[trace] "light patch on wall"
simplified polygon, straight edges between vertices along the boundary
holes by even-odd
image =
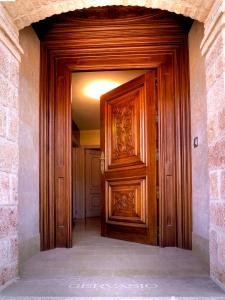
[[[122,84],[120,83],[115,81],[109,80],[95,80],[90,82],[84,87],[83,94],[88,97],[96,100],[100,100],[101,95],[102,95],[115,88]]]
[[[80,145],[82,146],[86,145],[85,146],[89,145],[94,146],[99,146],[100,144],[100,130],[81,130],[80,133]]]

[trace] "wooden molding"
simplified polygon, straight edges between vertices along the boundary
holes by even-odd
[[[158,211],[159,217],[158,222],[160,234],[159,240],[160,246],[175,246],[191,249],[191,161],[189,81],[187,31],[190,26],[190,20],[164,11],[141,8],[129,11],[129,7],[120,14],[116,15],[117,7],[112,18],[106,12],[106,8],[96,8],[96,15],[101,9],[101,18],[95,19],[94,9],[73,13],[56,16],[34,25],[41,38],[41,89],[40,120],[40,205],[42,250],[49,249],[59,246],[71,247],[71,227],[72,223],[71,206],[71,100],[71,72],[76,71],[118,70],[137,69],[157,69],[158,93],[158,101],[157,105],[159,114],[158,133],[159,155],[158,171],[159,193],[160,197]]]
[[[82,145],[79,147],[86,149],[100,149],[100,145]]]

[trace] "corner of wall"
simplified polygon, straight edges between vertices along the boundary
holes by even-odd
[[[198,235],[194,233],[192,233],[192,250],[196,255],[200,257],[203,262],[205,262],[209,267],[209,240]]]
[[[18,189],[18,130],[19,125],[18,110],[18,96],[19,74],[19,64],[22,51],[18,39],[18,31],[12,20],[0,3],[0,287],[5,287],[15,279],[18,274],[18,224],[17,220],[18,212],[18,199],[17,195]]]
[[[19,243],[19,272],[20,274],[22,270],[26,261],[31,257],[40,252],[40,234],[37,235],[24,241]]]
[[[20,31],[19,37],[20,43],[24,50],[24,54],[21,61],[20,70],[19,99],[20,104],[19,109],[20,126],[19,127],[19,176],[18,189],[19,207],[18,211],[19,239],[19,270],[20,272],[26,260],[35,254],[40,251],[39,215],[39,91],[40,69],[40,42],[33,28],[30,26]]]
[[[204,24],[196,21],[195,20],[189,33],[189,51],[190,73],[190,89],[191,111],[191,137],[192,141],[196,136],[198,139],[198,147],[194,148],[192,144],[192,204],[193,226],[193,232],[192,236],[193,242],[193,250],[196,254],[200,255],[207,264],[209,263],[209,187],[208,164],[208,144],[207,121],[207,101],[206,78],[205,60],[201,53],[200,47],[204,34]]]

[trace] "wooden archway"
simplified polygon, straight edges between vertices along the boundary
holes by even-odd
[[[187,34],[191,23],[190,19],[163,11],[136,7],[106,7],[80,10],[51,18],[34,25],[41,40],[41,91],[40,114],[40,186],[41,238],[43,250],[58,247],[71,247],[71,227],[72,221],[71,208],[71,75],[73,71],[141,69],[153,68],[157,71],[159,124],[158,130],[159,146],[159,161],[158,165],[159,175],[159,238],[161,246],[175,246],[190,249],[191,245],[192,218],[191,213],[191,176],[190,119],[188,55]]]

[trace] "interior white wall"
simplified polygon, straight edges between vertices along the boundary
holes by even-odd
[[[208,164],[208,153],[207,130],[207,113],[206,90],[205,67],[205,62],[200,50],[200,45],[204,35],[204,25],[196,21],[193,24],[189,34],[189,51],[190,73],[190,88],[191,110],[191,125],[192,147],[192,195],[193,227],[193,250],[200,253],[205,260],[208,260],[209,254],[209,246],[208,242],[209,238],[209,195]],[[193,141],[194,137],[198,137],[199,141],[199,146],[196,148],[193,147]]]
[[[19,254],[20,264],[38,251],[40,250],[39,217],[39,88],[40,66],[40,42],[32,27],[28,27],[20,31],[19,40],[24,52],[20,67],[19,103],[19,117],[20,121],[19,128],[19,185],[18,189],[19,203],[19,216],[18,220],[19,224]]]

